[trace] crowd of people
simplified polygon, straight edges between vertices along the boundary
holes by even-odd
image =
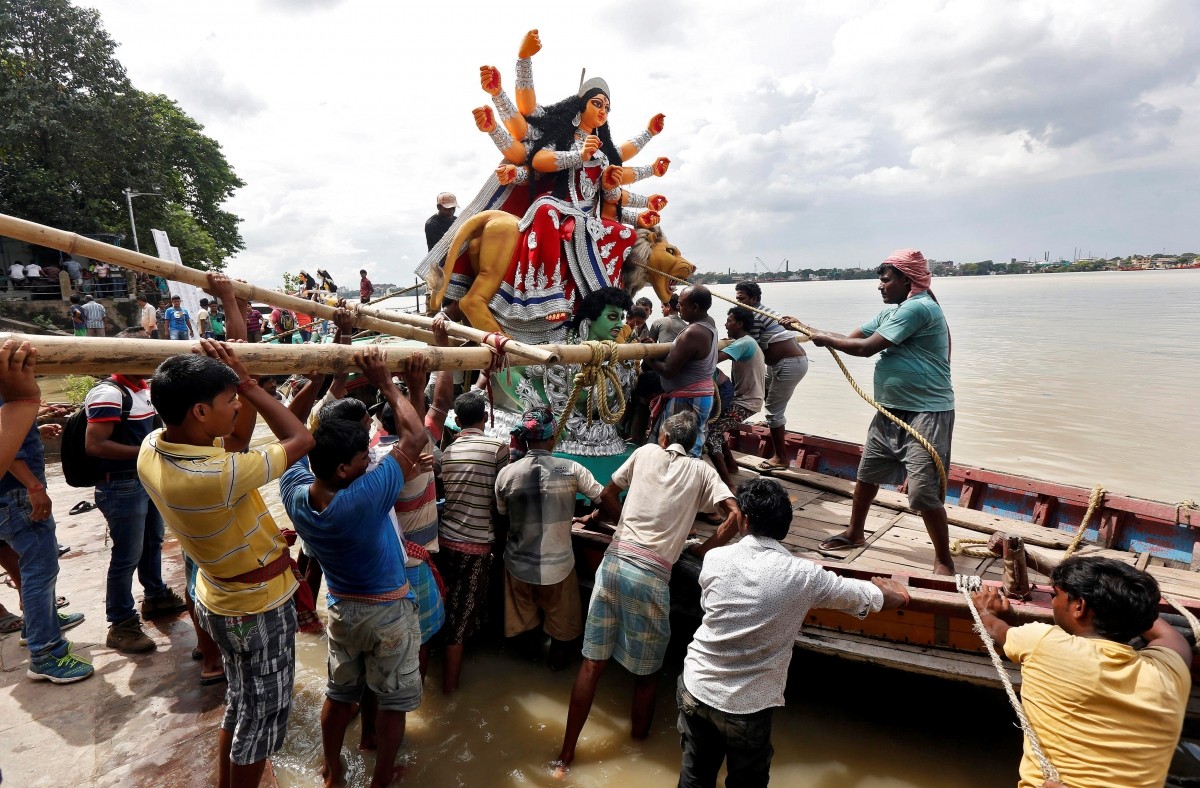
[[[709,290],[693,285],[661,306],[663,318],[647,327],[645,304],[629,309],[629,341],[670,341],[667,357],[646,363],[638,391],[648,406],[645,439],[603,485],[581,464],[554,454],[557,415],[542,406],[525,411],[508,441],[486,436],[487,397],[440,373],[429,387],[429,362],[417,353],[397,380],[375,345],[353,355],[371,398],[349,391],[347,376],[312,375],[286,407],[238,357],[236,342],[253,339],[251,308],[223,275],[211,276],[197,351],[171,356],[149,377],[115,374],[86,398],[86,452],[97,460],[95,498],[113,537],[106,592],[107,646],[129,654],[154,650],[141,621],[189,611],[195,626],[201,683],[226,683],[226,712],[219,728],[219,786],[255,785],[287,734],[295,674],[295,633],[324,631],[328,646],[326,698],[321,715],[324,780],[331,786],[344,779],[341,751],[351,718],[362,715],[361,749],[376,751],[372,786],[392,784],[408,713],[421,708],[431,644],[440,639],[443,693],[454,693],[465,679],[465,649],[495,608],[513,645],[562,671],[581,650],[556,767],[571,768],[602,675],[613,660],[636,677],[630,714],[633,739],[649,735],[670,632],[670,572],[685,550],[700,560],[702,618],[675,689],[682,748],[679,785],[712,786],[726,761],[729,785],[767,785],[771,765],[771,711],[782,704],[795,635],[812,607],[834,608],[860,617],[909,604],[906,587],[891,579],[860,580],[835,575],[783,546],[793,513],[785,489],[765,476],[732,487],[726,430],[766,406],[772,436],[808,363],[785,319],[763,309],[759,288],[744,282],[724,324],[732,343],[720,350]],[[1053,571],[1055,625],[1012,625],[1008,602],[989,588],[973,598],[991,635],[1025,671],[1024,701],[1044,747],[1069,786],[1162,784],[1190,690],[1190,646],[1157,615],[1158,588],[1150,574],[1108,559],[1072,558]],[[36,348],[8,340],[0,349],[0,558],[20,586],[29,678],[67,684],[94,673],[62,635],[83,618],[56,609],[57,547],[37,418]],[[879,267],[884,311],[845,337],[818,333],[813,343],[864,356],[878,355],[875,397],[927,430],[948,464],[954,402],[949,387],[949,335],[919,254],[905,250]],[[859,473],[851,522],[826,548],[860,545],[864,513],[879,486],[908,474],[910,503],[925,519],[943,571],[944,501],[924,458],[885,424],[873,424]],[[589,598],[581,598],[572,545],[573,524],[612,534]],[[185,556],[185,586],[177,592],[163,580],[161,555],[168,526]],[[276,482],[292,530],[274,520],[259,491]],[[143,300],[143,324],[120,335],[141,338],[162,330],[157,310]],[[355,327],[352,312],[338,310],[335,341],[348,343]],[[721,359],[733,362],[725,406],[713,378]],[[1028,748],[1021,769],[1022,786],[1042,784]],[[708,539],[693,538],[696,515],[712,517],[717,527]],[[433,321],[437,345],[450,345],[445,315]],[[271,441],[250,442],[258,418],[271,430]],[[163,310],[168,333],[191,339],[171,324],[177,304]],[[777,443],[768,468],[786,465],[785,447]],[[324,584],[327,613],[319,617],[314,600]],[[131,588],[135,573],[144,593],[139,611]],[[303,552],[294,561],[288,544],[298,536]],[[1137,651],[1126,643],[1140,634],[1148,644]]]

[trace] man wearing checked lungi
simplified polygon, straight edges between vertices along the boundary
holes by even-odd
[[[682,552],[697,513],[719,512],[725,517],[715,534],[702,544],[689,548],[696,557],[727,543],[737,533],[741,515],[733,494],[710,465],[688,454],[697,437],[697,418],[692,411],[683,411],[666,419],[657,443],[639,447],[615,473],[603,493],[628,492],[614,537],[597,571],[585,626],[582,663],[572,690],[563,746],[559,757],[561,773],[573,762],[577,741],[588,716],[601,675],[612,657],[636,676],[632,714],[632,738],[641,740],[648,735],[652,721],[658,677],[670,637],[670,604],[669,583],[672,566]],[[580,522],[596,522],[600,512],[594,512]]]

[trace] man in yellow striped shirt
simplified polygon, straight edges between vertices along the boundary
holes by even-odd
[[[151,381],[151,398],[166,427],[151,434],[142,445],[137,468],[143,484],[189,558],[198,566],[195,609],[198,623],[220,646],[228,681],[226,713],[219,732],[219,785],[258,785],[267,757],[282,745],[288,719],[294,675],[295,606],[292,597],[297,587],[285,541],[257,490],[311,450],[314,440],[303,424],[280,403],[257,386],[231,347],[209,340],[200,341],[206,355],[178,355],[163,361]],[[260,414],[278,440],[249,450],[256,415]]]

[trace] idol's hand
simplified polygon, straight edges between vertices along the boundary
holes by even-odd
[[[658,157],[652,166],[652,171],[655,176],[662,177],[667,173],[670,163],[669,159],[665,157]]]
[[[662,112],[652,117],[649,122],[647,128],[652,136],[656,136],[663,131],[665,123],[665,116]]]
[[[637,225],[642,228],[649,229],[659,224],[661,220],[660,216],[657,212],[648,210],[638,215]]]
[[[608,166],[604,171],[601,179],[602,187],[606,190],[615,189],[621,187],[623,176],[623,171],[621,167],[617,166]]]
[[[658,212],[665,208],[668,202],[667,198],[662,195],[656,194],[650,196],[647,201],[647,206],[651,211]]]
[[[591,160],[592,156],[601,148],[601,142],[598,136],[592,135],[588,135],[584,141],[581,156],[582,161],[586,162]]]
[[[485,106],[474,109],[472,113],[477,127],[481,132],[490,133],[496,130],[496,123],[491,108]]]
[[[540,40],[538,29],[534,29],[527,32],[520,46],[518,56],[520,58],[530,58],[542,49],[542,44]]]
[[[501,76],[499,70],[494,66],[487,65],[480,67],[480,81],[482,89],[493,97],[498,95],[501,91]]]
[[[507,185],[516,181],[517,169],[516,165],[510,164],[505,164],[496,168],[495,172],[499,182],[502,185]]]

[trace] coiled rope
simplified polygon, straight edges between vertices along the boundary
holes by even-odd
[[[985,547],[990,541],[989,539],[966,537],[953,539],[950,549],[952,555],[959,555],[977,558],[995,558],[995,554]]]
[[[835,349],[827,346],[828,350],[854,391],[865,401],[893,423],[904,430],[926,450],[932,458],[939,476],[940,495],[944,500],[948,481],[945,466],[937,451],[929,441],[908,424],[893,414],[861,389],[853,377]],[[715,297],[787,326],[811,338],[816,332],[809,327],[797,321],[784,322],[778,315],[750,306],[716,293],[711,293]],[[690,285],[686,280],[656,269],[645,263],[630,261],[628,262],[680,284]]]
[[[974,621],[974,628],[988,651],[992,664],[1000,678],[1011,705],[1018,719],[1018,724],[1029,741],[1031,751],[1039,763],[1044,779],[1049,782],[1060,782],[1059,774],[1042,749],[1040,741],[1026,716],[995,646],[994,642],[984,626],[981,615],[974,605],[971,594],[982,589],[982,582],[979,576],[956,575],[956,586],[965,598]]]
[[[580,395],[586,389],[593,389],[586,409],[588,425],[594,422],[594,416],[607,424],[614,424],[620,421],[626,408],[625,395],[614,365],[618,360],[618,344],[610,340],[594,341],[581,342],[592,350],[592,360],[582,365],[580,371],[574,375],[572,388],[564,410],[560,416],[555,433],[556,440],[560,437]],[[609,405],[609,394],[613,394],[616,405],[615,409]]]

